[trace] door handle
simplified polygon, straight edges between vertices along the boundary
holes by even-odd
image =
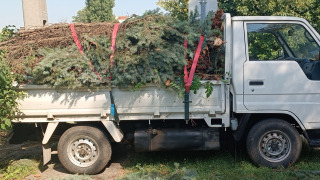
[[[249,84],[251,86],[263,86],[264,84],[264,82],[262,81],[250,81]]]

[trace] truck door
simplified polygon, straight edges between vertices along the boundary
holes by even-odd
[[[307,129],[320,129],[320,80],[319,41],[315,34],[311,33],[310,27],[302,22],[295,22],[291,21],[283,22],[245,22],[244,25],[246,36],[246,41],[247,59],[244,64],[244,106],[251,111],[277,112],[292,113],[300,119]]]

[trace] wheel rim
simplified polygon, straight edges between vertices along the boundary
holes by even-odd
[[[82,167],[86,167],[90,166],[96,162],[98,158],[99,153],[98,149],[97,144],[94,140],[88,137],[84,137],[86,138],[79,138],[73,141],[72,142],[68,147],[68,157],[71,161],[71,162],[77,166]]]
[[[279,162],[286,158],[289,154],[291,150],[291,142],[287,135],[280,131],[269,131],[263,135],[260,141],[259,148],[260,154],[261,152],[262,157],[271,162]]]

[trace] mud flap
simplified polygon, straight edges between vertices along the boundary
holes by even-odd
[[[117,142],[121,142],[121,141],[123,138],[123,134],[119,128],[117,127],[113,121],[101,121],[108,131],[116,143]]]
[[[43,165],[46,165],[51,159],[51,148],[49,144],[43,144],[42,146],[43,160]]]
[[[46,165],[51,159],[51,148],[49,143],[48,143],[50,139],[53,134],[59,123],[57,122],[51,122],[53,123],[48,123],[45,134],[44,133],[44,137],[42,141],[43,160],[43,165]]]

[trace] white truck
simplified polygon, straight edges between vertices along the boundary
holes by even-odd
[[[34,123],[46,126],[42,143],[44,163],[50,161],[52,153],[57,153],[62,164],[69,172],[92,174],[100,172],[108,163],[112,154],[110,142],[121,142],[125,140],[131,142],[137,151],[199,150],[206,150],[219,149],[221,143],[225,142],[224,135],[231,135],[236,142],[245,142],[248,154],[253,163],[264,166],[275,167],[287,167],[293,164],[298,158],[302,149],[301,135],[306,138],[311,147],[320,147],[320,141],[320,76],[320,63],[319,59],[320,37],[314,28],[304,19],[293,17],[232,17],[226,13],[224,19],[225,77],[229,82],[213,81],[213,93],[209,98],[205,97],[204,87],[200,89],[197,94],[190,94],[190,99],[186,100],[179,98],[176,92],[172,90],[155,86],[146,86],[134,92],[127,89],[109,88],[78,89],[74,90],[62,89],[57,90],[46,86],[22,86],[20,89],[27,93],[27,97],[21,101],[19,107],[21,111],[14,121],[18,123]],[[51,151],[49,139],[59,127],[68,127],[60,138],[57,151]]]

